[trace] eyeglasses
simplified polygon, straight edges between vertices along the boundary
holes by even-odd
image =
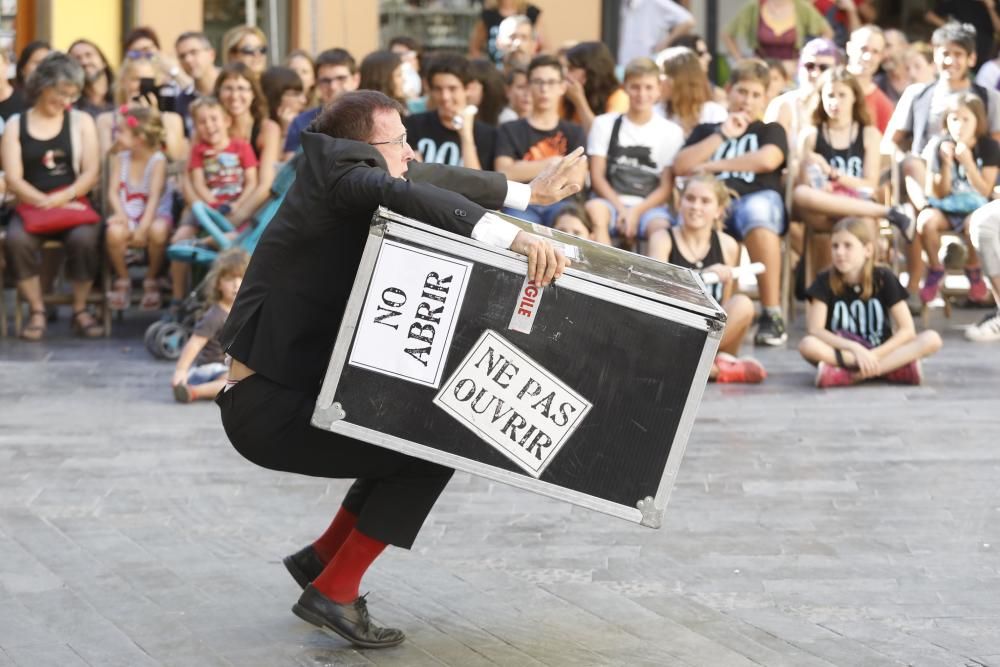
[[[821,73],[826,71],[831,68],[831,65],[823,63],[809,62],[801,64],[806,71],[811,72],[818,70]]]
[[[262,55],[266,55],[268,51],[268,47],[265,45],[257,47],[251,47],[247,46],[237,49],[238,53],[248,56]]]
[[[369,142],[369,145],[373,146],[384,145],[397,145],[401,147],[407,145],[407,134],[405,133],[399,137],[393,140],[388,141],[376,142]]]
[[[538,79],[532,79],[528,81],[531,86],[539,89],[543,89],[547,87],[556,87],[563,83],[563,80],[550,79],[546,80]]]
[[[332,77],[320,77],[316,80],[318,85],[327,86],[332,85],[336,83],[344,84],[351,78],[350,75],[340,75]]]
[[[126,58],[130,60],[135,60],[150,59],[154,58],[156,54],[150,51],[136,50],[130,50],[126,52]]]

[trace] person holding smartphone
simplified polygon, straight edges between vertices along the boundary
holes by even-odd
[[[117,151],[117,129],[123,108],[127,109],[134,106],[161,108],[158,93],[161,83],[165,77],[156,58],[126,60],[121,66],[115,88],[115,109],[99,115],[96,120],[100,148],[102,156]],[[161,111],[161,116],[165,131],[164,152],[169,161],[185,160],[188,153],[188,142],[185,137],[183,118],[173,111]]]

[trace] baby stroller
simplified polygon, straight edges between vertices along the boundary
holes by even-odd
[[[265,229],[279,208],[295,179],[295,170],[299,156],[295,156],[279,168],[271,187],[271,197],[257,210],[252,219],[252,224],[233,238],[229,238],[225,233],[235,231],[232,225],[223,215],[201,202],[192,205],[192,211],[200,226],[214,242],[214,245],[205,244],[205,238],[189,240],[171,245],[167,250],[169,260],[185,262],[206,270],[223,250],[233,247],[239,247],[252,254]],[[204,310],[203,285],[199,284],[182,302],[175,312],[148,327],[144,336],[145,347],[157,359],[176,360]]]

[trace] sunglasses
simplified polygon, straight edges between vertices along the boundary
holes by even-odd
[[[248,56],[262,55],[266,55],[268,51],[268,46],[260,46],[258,47],[241,47],[237,49],[238,53]]]
[[[807,62],[802,65],[805,70],[809,72],[812,72],[817,70],[822,73],[826,71],[832,67],[828,64],[824,64],[813,62]]]
[[[155,57],[155,53],[146,51],[138,50],[130,50],[126,52],[126,59],[133,60],[153,59]]]

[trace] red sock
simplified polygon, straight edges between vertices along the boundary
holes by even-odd
[[[312,545],[320,559],[325,563],[329,563],[337,552],[357,523],[358,517],[341,506],[327,530]]]
[[[358,531],[353,529],[336,554],[320,575],[312,582],[313,586],[329,599],[341,604],[353,602],[359,595],[360,581],[367,570],[387,545]]]

